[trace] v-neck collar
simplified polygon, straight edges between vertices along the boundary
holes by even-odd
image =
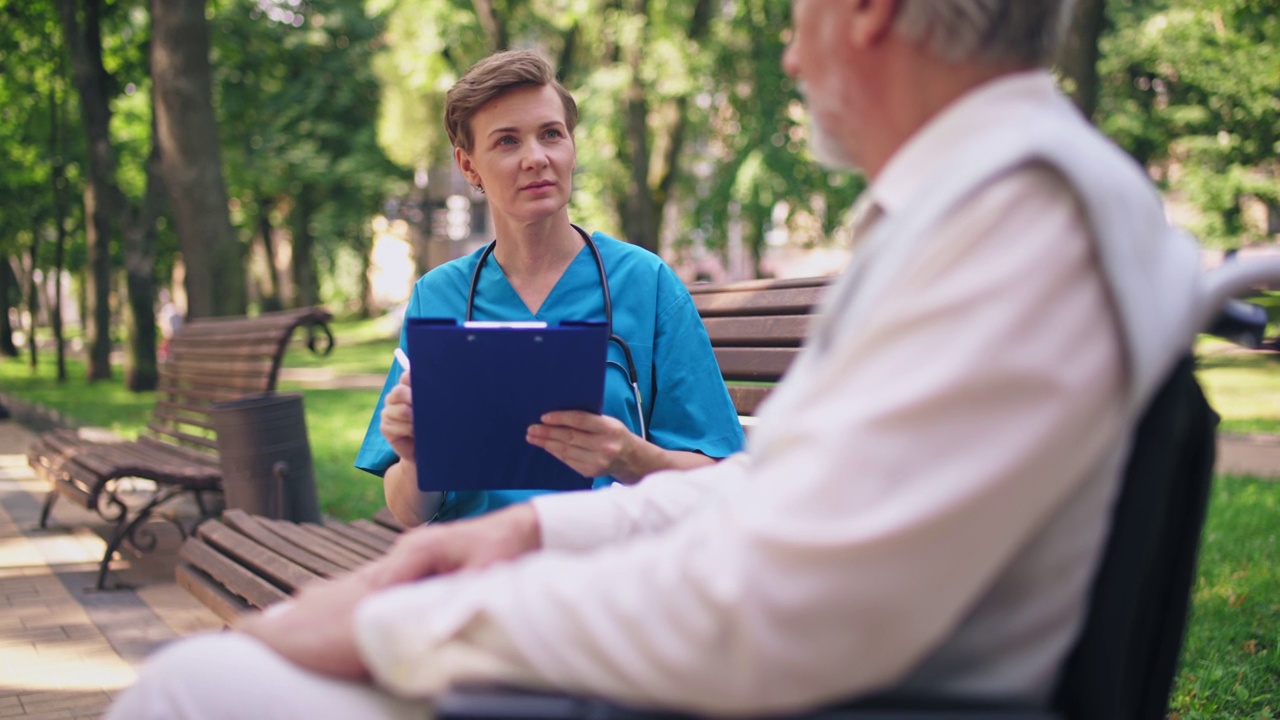
[[[508,319],[516,320],[534,320],[545,321],[548,307],[554,308],[559,300],[559,296],[573,291],[577,276],[581,275],[586,265],[594,272],[594,263],[590,258],[590,251],[584,242],[583,246],[570,262],[547,295],[536,313],[531,311],[509,280],[497,259],[495,254],[490,254],[482,271],[482,284],[495,286],[488,289],[507,295],[504,305],[514,311],[519,311],[525,317]],[[496,273],[491,271],[490,267],[498,269]]]

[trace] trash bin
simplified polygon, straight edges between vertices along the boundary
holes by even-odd
[[[226,507],[242,509],[252,514],[300,522],[319,522],[320,516],[301,394],[264,395],[215,404],[211,410],[220,458]]]

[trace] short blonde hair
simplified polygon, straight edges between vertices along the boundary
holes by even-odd
[[[571,136],[578,121],[578,110],[574,98],[557,80],[551,64],[538,53],[528,50],[509,50],[490,55],[471,66],[446,94],[444,121],[447,134],[453,147],[469,152],[473,150],[474,140],[471,122],[476,113],[489,102],[515,88],[534,86],[552,86],[564,105],[565,125]]]

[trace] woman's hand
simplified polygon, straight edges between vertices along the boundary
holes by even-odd
[[[630,484],[638,481],[649,473],[665,469],[688,468],[711,463],[711,459],[696,453],[665,450],[635,435],[620,421],[614,418],[581,411],[558,411],[542,415],[540,424],[529,426],[526,437],[528,442],[544,449],[585,477],[611,476],[620,482]]]
[[[385,399],[380,424],[380,431],[392,448],[401,459],[413,463],[415,459],[413,424],[413,410],[410,374],[407,370],[400,377],[398,382],[388,393]]]
[[[529,427],[526,438],[529,443],[543,448],[585,477],[612,476],[622,482],[635,482],[646,473],[642,470],[654,460],[645,456],[648,449],[660,450],[633,434],[621,421],[614,418],[581,411],[558,411],[541,415],[541,423]]]

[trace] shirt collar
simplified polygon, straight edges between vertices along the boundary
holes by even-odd
[[[982,84],[966,93],[928,121],[907,140],[891,157],[874,183],[868,188],[869,202],[874,202],[886,216],[904,210],[923,184],[935,181],[936,169],[945,166],[949,158],[974,138],[1008,122],[1023,106],[1042,106],[1045,101],[1057,96],[1056,85],[1051,75],[1045,70],[1032,70],[1002,76]]]

